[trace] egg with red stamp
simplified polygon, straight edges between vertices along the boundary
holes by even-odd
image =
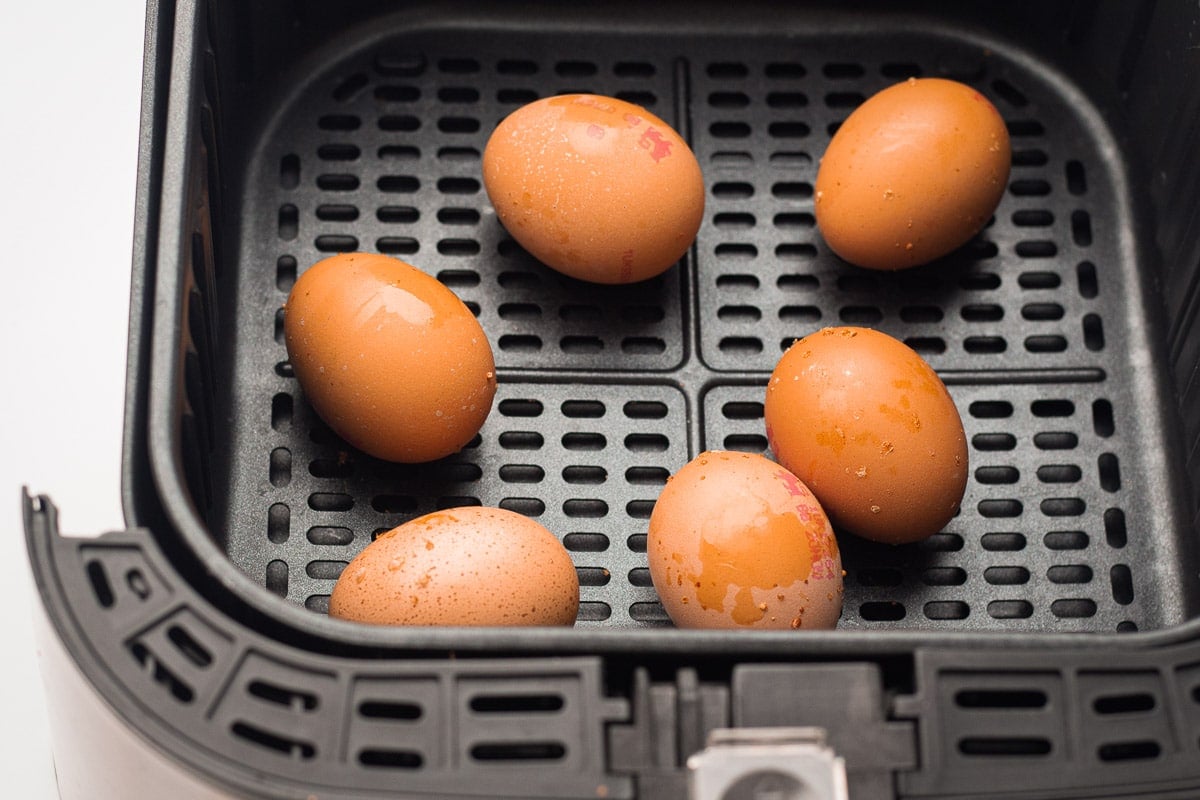
[[[843,580],[840,552],[826,513],[808,488],[791,472],[762,456],[741,452],[705,451],[670,477],[651,513],[647,542],[647,556],[652,582],[667,613],[676,626],[684,628],[767,629],[827,629],[835,627],[842,608]]]
[[[543,264],[576,279],[605,284],[624,284],[646,280],[662,273],[678,261],[694,241],[703,216],[705,191],[699,164],[685,140],[670,125],[640,106],[610,97],[586,94],[569,94],[540,99],[516,110],[503,120],[490,136],[481,159],[484,187],[502,225],[517,242]]]
[[[377,625],[532,626],[573,625],[580,605],[578,575],[568,552],[551,532],[534,520],[506,509],[486,507],[459,507],[426,514],[386,532],[365,547],[344,569],[331,592],[329,615],[341,619]]]

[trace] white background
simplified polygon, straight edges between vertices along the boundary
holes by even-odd
[[[0,619],[4,645],[0,666],[0,759],[5,797],[39,800],[57,798],[41,682],[32,632],[35,595],[25,547],[19,500],[20,486],[51,496],[60,509],[64,532],[92,535],[124,526],[120,503],[119,476],[136,161],[145,10],[143,0],[53,3],[4,1],[0,6],[0,335],[0,555],[4,575]]]

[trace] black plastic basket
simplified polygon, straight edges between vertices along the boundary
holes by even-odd
[[[32,558],[50,620],[77,665],[124,721],[216,787],[251,796],[677,797],[686,793],[689,757],[704,750],[736,773],[749,745],[705,739],[725,727],[768,738],[794,726],[821,727],[848,770],[852,797],[1194,796],[1200,789],[1200,290],[1200,18],[1182,3],[1007,3],[948,10],[935,4],[599,4],[242,3],[199,0],[149,5],[124,465],[127,532],[86,541],[60,537],[48,498],[26,501]],[[874,326],[910,343],[941,373],[964,417],[972,469],[961,513],[927,542],[894,548],[842,537],[847,593],[838,631],[793,633],[674,631],[658,602],[645,563],[646,520],[665,478],[703,448],[766,451],[761,409],[766,377],[791,341],[829,323]],[[431,467],[392,466],[352,450],[316,418],[292,375],[282,340],[281,306],[297,274],[324,255],[349,249],[392,253],[440,278],[474,310],[495,348],[499,385],[495,408],[476,441]],[[704,223],[689,255],[660,278],[634,286],[597,288],[542,267],[506,235],[482,191],[479,156],[494,125],[525,101],[571,90],[611,94],[647,106],[691,141],[708,188]],[[912,75],[955,77],[989,95],[1007,122],[1015,154],[1009,187],[989,227],[961,250],[928,267],[887,275],[846,266],[821,241],[811,212],[816,164],[838,122],[871,93]],[[394,629],[350,625],[324,615],[339,570],[380,531],[440,507],[482,503],[529,513],[562,538],[578,568],[583,602],[574,630]]]

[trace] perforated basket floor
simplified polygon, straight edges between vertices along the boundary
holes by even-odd
[[[644,555],[647,518],[665,478],[703,447],[766,452],[761,403],[767,375],[792,340],[830,323],[873,326],[909,342],[944,376],[961,411],[971,445],[971,476],[961,514],[923,544],[892,549],[841,536],[847,574],[843,627],[1089,631],[1155,629],[1182,621],[1178,571],[1164,462],[1151,444],[1164,434],[1155,402],[1161,378],[1145,360],[1145,315],[1119,163],[1086,104],[1023,55],[961,37],[857,28],[812,35],[650,35],[606,30],[540,31],[530,22],[497,31],[459,26],[374,31],[340,49],[289,95],[261,137],[245,181],[236,306],[224,324],[237,333],[227,370],[231,428],[215,432],[229,458],[229,474],[216,477],[214,522],[232,562],[283,598],[322,614],[338,572],[375,534],[435,508],[474,503],[503,506],[534,516],[561,538],[578,566],[582,590],[579,626],[668,626],[649,579]],[[286,361],[280,308],[297,274],[329,253],[358,249],[393,254],[440,278],[475,310],[494,348],[501,382],[494,409],[479,437],[459,455],[418,469],[385,464],[349,449],[315,418]],[[573,282],[539,265],[507,236],[482,190],[479,158],[491,130],[505,115],[537,97],[572,91],[604,92],[641,104],[679,127],[700,160],[708,189],[704,222],[692,252],[659,280],[612,289]],[[993,100],[1008,123],[1015,153],[1010,184],[991,225],[960,252],[919,270],[883,275],[846,266],[826,248],[813,223],[812,194],[817,162],[838,122],[871,93],[914,74],[967,80]]]

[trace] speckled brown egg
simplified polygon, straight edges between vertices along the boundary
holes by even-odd
[[[703,452],[672,476],[661,493],[650,517],[647,544],[648,564],[653,584],[670,618],[679,628],[810,629],[835,627],[842,607],[843,583],[840,552],[829,521],[815,497],[793,473],[759,455],[739,452]]]
[[[573,625],[579,606],[579,580],[569,554],[553,534],[537,522],[513,511],[488,507],[462,507],[423,515],[382,534],[349,563],[334,586],[328,609],[331,617],[378,625],[529,626]]]
[[[776,458],[811,489],[838,528],[875,541],[897,544],[919,540],[938,532],[957,512],[965,490],[968,471],[968,450],[962,422],[954,402],[938,375],[913,349],[883,332],[857,327],[825,328],[795,342],[783,355],[769,380],[764,407],[768,440]]]
[[[284,330],[287,353],[306,399],[333,430],[356,448],[384,460],[408,463],[430,461],[457,452],[477,434],[490,411],[496,389],[493,354],[485,332],[466,305],[437,279],[398,259],[371,253],[344,253],[321,260],[304,271],[291,290],[285,307]]]
[[[971,86],[940,78],[911,79],[880,91],[854,110],[834,134],[821,160],[815,184],[815,215],[820,232],[831,249],[848,262],[866,268],[893,270],[924,264],[958,249],[982,229],[998,206],[1007,184],[1011,162],[1010,140],[1004,121],[991,102]]]

